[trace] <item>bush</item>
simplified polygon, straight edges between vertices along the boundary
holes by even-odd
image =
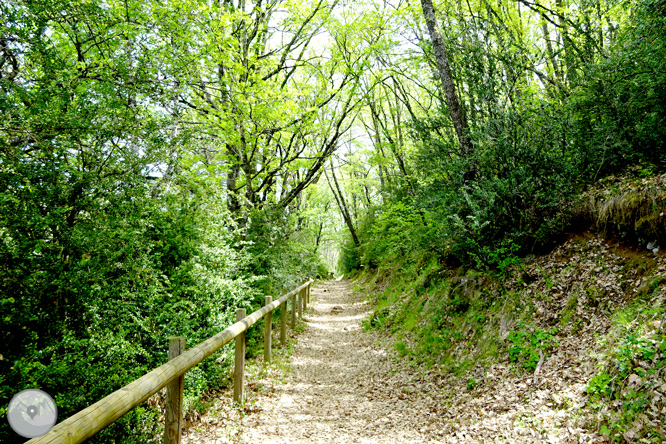
[[[585,75],[571,97],[571,110],[573,117],[575,145],[578,149],[577,160],[581,173],[598,179],[609,173],[622,171],[627,167],[643,161],[654,164],[662,172],[666,167],[666,72],[663,64],[666,57],[666,27],[665,8],[663,0],[640,0],[632,3],[630,26],[623,27],[613,47],[608,48],[607,56],[588,66]]]
[[[346,242],[342,245],[338,261],[338,267],[344,274],[349,274],[359,270],[361,265],[361,259],[359,250],[356,246],[351,236],[349,235],[346,240]]]
[[[566,215],[563,211],[563,204],[577,190],[575,165],[570,156],[570,147],[561,135],[571,123],[558,106],[536,100],[519,104],[512,108],[497,110],[494,117],[473,133],[476,149],[474,156],[464,159],[451,158],[443,153],[430,157],[433,151],[442,150],[450,153],[454,148],[440,143],[427,147],[431,139],[424,140],[425,147],[416,158],[419,176],[423,177],[414,204],[433,226],[428,236],[433,244],[429,247],[443,256],[451,254],[465,264],[505,269],[510,264],[504,261],[514,253],[525,254],[547,243],[566,223]],[[476,171],[474,180],[465,180],[463,172],[473,167]]]
[[[59,407],[59,418],[64,419],[167,361],[168,336],[185,336],[190,347],[218,333],[233,322],[235,307],[245,307],[249,313],[263,304],[263,296],[269,289],[278,294],[277,282],[283,276],[303,276],[321,269],[320,264],[296,245],[279,241],[261,256],[246,243],[244,248],[238,247],[235,224],[225,209],[225,203],[214,190],[190,187],[194,194],[167,194],[157,198],[140,181],[122,193],[108,193],[105,206],[92,201],[70,228],[65,222],[67,211],[59,211],[58,201],[49,200],[50,189],[47,183],[40,193],[33,192],[31,200],[24,196],[20,205],[2,207],[0,214],[4,223],[2,229],[0,283],[3,349],[0,364],[0,404],[6,405],[13,394],[25,388],[40,387],[53,395]],[[94,441],[149,442],[159,431],[159,412],[154,404],[138,408],[101,433]],[[185,404],[193,408],[204,391],[221,383],[230,364],[223,359],[228,350],[217,353],[188,374]],[[17,438],[6,422],[0,425],[0,440],[13,443]],[[252,232],[253,246],[276,242],[263,233]],[[32,209],[48,204],[54,211],[45,217]],[[249,333],[249,343],[262,332],[253,328]],[[45,225],[65,228],[59,231],[39,230]],[[1,195],[6,199],[12,197],[11,191]]]

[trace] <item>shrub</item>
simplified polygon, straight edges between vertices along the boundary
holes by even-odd
[[[518,363],[527,371],[534,371],[540,359],[539,349],[547,358],[547,353],[559,345],[555,341],[554,336],[557,332],[556,328],[544,330],[530,328],[525,324],[520,322],[516,325],[517,330],[511,331],[506,339],[509,343],[508,352],[510,361]]]

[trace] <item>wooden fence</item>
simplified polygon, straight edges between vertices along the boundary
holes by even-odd
[[[234,401],[242,401],[243,395],[245,344],[245,332],[260,319],[266,315],[264,346],[264,359],[269,363],[271,359],[271,344],[272,312],[278,307],[282,305],[280,337],[283,344],[286,340],[287,302],[291,299],[291,328],[295,327],[296,311],[300,318],[309,301],[312,279],[288,292],[274,302],[271,297],[266,297],[266,305],[248,316],[245,315],[245,309],[238,309],[236,313],[237,322],[216,335],[185,352],[185,338],[175,337],[169,339],[169,361],[60,423],[43,436],[29,440],[28,444],[44,444],[48,443],[71,444],[83,442],[114,422],[133,408],[143,403],[151,396],[163,388],[167,387],[164,440],[164,444],[175,444],[180,443],[183,416],[182,412],[183,384],[185,373],[235,338]]]

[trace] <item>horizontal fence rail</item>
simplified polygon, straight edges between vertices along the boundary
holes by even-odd
[[[174,381],[181,387],[179,402],[182,403],[182,380],[178,380],[188,371],[225,345],[240,336],[244,339],[244,333],[259,320],[283,304],[285,312],[287,301],[297,297],[298,302],[292,300],[292,328],[297,304],[300,316],[305,299],[309,299],[311,283],[315,282],[311,279],[242,319],[211,338],[180,354],[170,352],[170,357],[175,356],[166,363],[58,424],[50,431],[43,436],[29,440],[26,444],[78,444],[94,436],[106,427],[113,423],[133,408],[143,403],[151,396]],[[177,436],[173,442],[180,442],[180,428],[178,425]],[[239,382],[242,395],[242,370],[240,380],[235,382],[235,387]],[[172,442],[165,435],[165,442]],[[180,416],[180,405],[176,410]],[[180,425],[180,417],[175,419]],[[169,423],[164,429],[169,431]],[[270,350],[267,355],[270,360]],[[270,339],[266,344],[270,346]],[[267,332],[270,336],[270,327]],[[169,408],[169,399],[166,406]],[[287,320],[283,314],[282,319]],[[243,340],[242,350],[245,345]]]

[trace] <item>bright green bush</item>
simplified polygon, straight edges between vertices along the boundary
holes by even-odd
[[[20,206],[2,207],[4,241],[0,246],[4,266],[0,272],[2,287],[2,335],[7,341],[3,351],[0,397],[5,402],[20,389],[39,386],[55,396],[61,418],[65,418],[165,362],[169,335],[185,336],[191,346],[219,332],[231,323],[235,307],[256,308],[259,292],[249,275],[239,272],[248,261],[245,255],[233,248],[233,237],[223,227],[231,223],[229,215],[219,209],[224,203],[207,200],[202,204],[172,195],[156,200],[147,194],[148,189],[139,182],[126,193],[107,193],[108,207],[92,202],[80,209],[81,216],[70,226],[56,219],[57,210],[44,217],[28,210],[43,205],[58,209],[58,201],[49,200],[50,185],[35,187],[30,197],[22,197]],[[123,436],[145,442],[159,425],[141,427],[147,416],[155,416],[150,407],[145,407],[106,430],[97,439],[101,442]],[[219,369],[206,364],[197,371],[197,382],[188,386],[188,397],[195,398],[220,381]],[[4,197],[20,192],[10,182],[22,179],[15,168],[12,176],[0,176],[8,186]],[[14,434],[5,428],[0,432],[11,441]],[[38,228],[46,224],[54,227],[47,231]]]

